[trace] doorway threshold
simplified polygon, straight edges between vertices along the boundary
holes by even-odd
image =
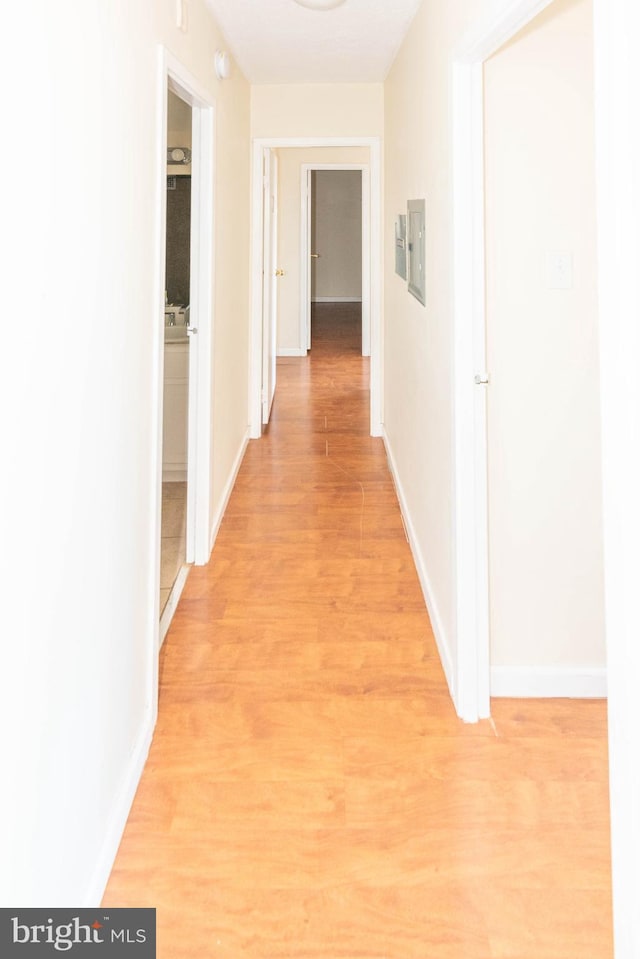
[[[161,612],[159,628],[159,645],[162,646],[176,610],[192,564],[185,564],[180,569],[164,606]]]

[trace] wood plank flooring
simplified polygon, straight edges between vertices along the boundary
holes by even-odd
[[[463,725],[451,705],[380,440],[368,436],[368,362],[358,354],[358,315],[352,307],[317,309],[310,357],[280,360],[273,420],[263,439],[249,446],[209,567],[192,570],[162,653],[158,729],[104,900],[105,905],[157,907],[159,959],[285,959],[610,959],[612,952],[605,703],[600,702],[494,701],[492,723]]]

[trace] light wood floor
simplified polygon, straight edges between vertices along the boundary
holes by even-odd
[[[610,959],[611,935],[605,706],[602,702],[494,701],[494,721],[472,726],[459,723],[451,706],[380,441],[368,437],[368,362],[359,356],[354,312],[328,308],[317,318],[311,358],[281,360],[273,421],[263,439],[250,445],[208,568],[193,568],[162,652],[159,718],[156,735],[104,901],[109,906],[157,906],[160,958],[285,959]]]

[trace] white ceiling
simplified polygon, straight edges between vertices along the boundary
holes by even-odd
[[[301,7],[292,0],[206,0],[226,38],[232,56],[251,83],[265,83],[383,82],[397,51],[422,0],[348,0],[340,7],[326,11],[315,11]]]

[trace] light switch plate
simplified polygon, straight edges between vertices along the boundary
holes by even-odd
[[[179,29],[185,33],[188,31],[188,13],[187,0],[176,0],[176,24]]]
[[[564,290],[572,289],[574,284],[573,255],[569,252],[550,252],[547,256],[547,285],[549,289]]]

